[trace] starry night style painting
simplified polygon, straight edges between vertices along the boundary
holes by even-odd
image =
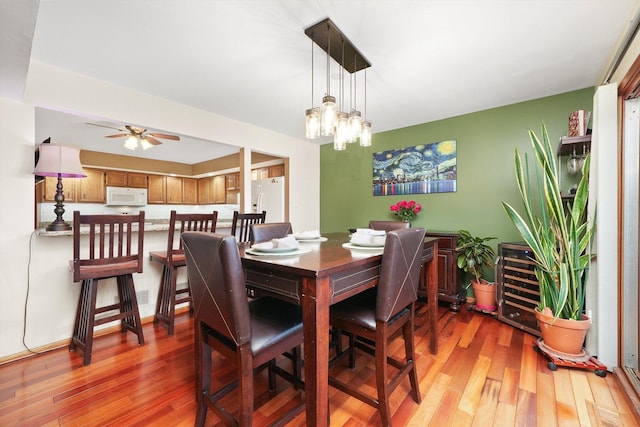
[[[457,169],[456,160],[456,139],[398,149],[373,153],[373,195],[376,196],[456,192]]]

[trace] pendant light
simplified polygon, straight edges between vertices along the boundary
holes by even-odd
[[[345,150],[347,143],[359,142],[361,146],[371,146],[371,122],[366,119],[366,68],[372,66],[357,49],[335,25],[328,17],[327,18],[305,29],[305,34],[312,39],[312,105],[313,101],[314,70],[313,63],[313,42],[322,48],[327,53],[326,70],[326,86],[327,90],[319,108],[310,108],[305,111],[305,131],[307,138],[314,139],[318,137],[318,129],[321,136],[333,136],[335,150]],[[341,67],[340,110],[337,106],[336,97],[331,94],[330,80],[331,70],[331,59],[335,60]],[[365,69],[365,109],[364,119],[357,107],[357,80],[354,73]],[[350,72],[349,91],[350,98],[348,110],[344,110],[344,71]],[[331,44],[332,40],[342,42],[342,49],[332,48]],[[345,54],[348,58],[353,58],[353,62],[344,63]]]

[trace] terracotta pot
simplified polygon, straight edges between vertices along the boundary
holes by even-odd
[[[536,310],[535,313],[539,325],[545,346],[560,353],[577,356],[583,353],[583,346],[586,335],[591,324],[588,316],[582,315],[582,320],[554,319],[552,315],[544,314]]]
[[[471,280],[472,286],[476,299],[476,307],[483,310],[492,311],[496,310],[496,286],[492,283],[483,280],[480,282],[473,280]]]

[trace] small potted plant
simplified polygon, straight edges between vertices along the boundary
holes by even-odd
[[[587,213],[588,183],[590,156],[586,156],[582,169],[583,173],[572,201],[564,203],[560,190],[560,182],[555,153],[543,123],[541,140],[531,129],[529,135],[535,154],[535,170],[539,187],[535,188],[517,149],[515,155],[516,182],[523,202],[523,211],[519,214],[509,203],[503,202],[503,206],[507,214],[535,255],[535,272],[539,283],[540,301],[535,314],[541,329],[542,343],[546,348],[568,355],[580,355],[584,354],[583,345],[590,323],[584,312],[585,295],[591,258],[591,246],[594,230],[594,223]]]
[[[390,206],[390,211],[400,218],[404,222],[409,222],[416,217],[417,214],[422,210],[422,206],[418,203],[413,200],[409,201],[404,200]]]
[[[457,255],[457,265],[467,273],[471,275],[471,283],[476,299],[476,306],[478,309],[491,312],[496,310],[496,295],[494,283],[489,282],[482,278],[483,272],[483,267],[493,268],[495,264],[495,250],[485,242],[495,239],[495,237],[473,237],[468,230],[459,230],[457,240],[459,245],[456,247]]]

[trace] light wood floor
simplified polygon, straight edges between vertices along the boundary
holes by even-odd
[[[548,369],[545,359],[533,349],[534,337],[500,322],[491,316],[463,309],[457,314],[439,307],[439,354],[435,356],[429,354],[425,307],[419,306],[417,332],[417,366],[423,403],[417,405],[408,395],[408,380],[393,393],[391,404],[394,426],[556,426],[635,426],[639,424],[632,414],[612,373],[602,378],[589,371],[561,368],[554,372]],[[127,426],[132,425],[191,426],[195,417],[192,319],[187,313],[177,316],[175,336],[167,337],[166,328],[148,323],[144,327],[146,345],[138,347],[134,336],[116,333],[96,338],[92,365],[83,368],[81,356],[64,348],[0,366],[0,426]],[[330,387],[331,424],[337,426],[377,426],[381,423],[375,410]],[[279,393],[272,397],[266,392],[265,376],[259,376],[256,405],[263,404],[254,415],[255,425],[262,426],[277,418],[282,410],[303,397],[283,380],[278,383]],[[376,393],[371,357],[363,354],[358,356],[356,370],[352,371],[342,365],[332,368],[331,373],[358,385],[362,391]],[[215,361],[220,370],[214,380],[225,380],[234,374],[229,363]],[[290,422],[290,426],[306,426],[303,415]],[[210,411],[207,425],[221,425]],[[393,348],[402,352],[399,338]]]

